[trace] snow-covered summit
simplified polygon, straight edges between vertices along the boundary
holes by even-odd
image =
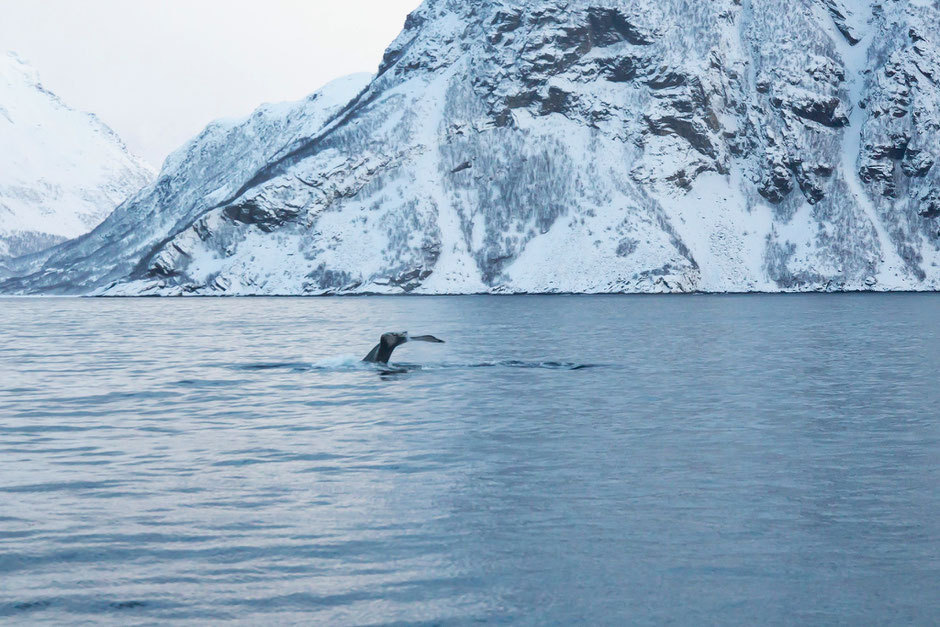
[[[196,137],[169,156],[156,180],[119,207],[94,231],[53,251],[50,256],[20,264],[17,270],[28,278],[7,281],[5,290],[19,292],[85,293],[119,281],[133,273],[157,242],[167,243],[218,204],[237,195],[256,173],[272,162],[289,156],[296,143],[315,134],[371,81],[372,75],[362,74],[338,79],[300,102],[263,105],[246,118],[212,122]],[[40,276],[41,288],[23,287]],[[78,262],[76,257],[86,257],[85,262]],[[177,250],[178,242],[169,249]]]
[[[118,136],[93,115],[73,110],[41,85],[38,72],[13,53],[0,54],[0,259],[34,252],[53,244],[82,235],[95,227],[119,204],[151,180],[154,173],[149,166],[129,153]]]
[[[112,294],[243,294],[879,290],[940,289],[940,46],[937,39],[940,4],[886,0],[495,0],[428,0],[411,15],[371,83],[323,116],[322,127],[265,126],[263,143],[242,123],[227,142],[199,138],[151,190],[114,215],[92,237],[66,246],[37,273],[4,284],[5,290],[94,292]],[[225,172],[213,186],[200,173],[207,165]],[[130,236],[130,216],[144,227]]]

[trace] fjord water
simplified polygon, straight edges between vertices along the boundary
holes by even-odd
[[[196,624],[233,619],[249,624],[502,623],[935,623],[940,620],[940,392],[940,295],[816,295],[812,296],[530,297],[169,300],[3,299],[0,310],[0,622],[143,624],[180,620]],[[449,343],[405,345],[394,356],[403,367],[379,369],[357,363],[388,330],[433,333]]]

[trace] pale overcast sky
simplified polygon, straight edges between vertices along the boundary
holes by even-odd
[[[262,103],[301,99],[331,80],[355,72],[375,72],[385,48],[401,31],[406,15],[420,4],[420,0],[0,0],[0,52],[11,49],[38,69],[45,86],[75,108],[93,112],[120,134],[131,149],[158,168],[165,156],[216,118],[245,116]]]

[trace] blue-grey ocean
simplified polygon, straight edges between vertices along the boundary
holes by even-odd
[[[0,621],[15,624],[209,624],[231,620],[250,625],[419,623],[424,624],[938,624],[940,612],[940,295],[802,295],[798,296],[329,298],[323,299],[0,299]],[[388,369],[358,363],[385,330],[437,335],[447,344],[408,344],[398,349]]]

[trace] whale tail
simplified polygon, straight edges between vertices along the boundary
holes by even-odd
[[[434,343],[444,343],[444,341],[430,335],[425,335],[412,337],[406,332],[402,333],[389,333],[383,334],[378,345],[377,344],[363,360],[365,362],[374,363],[387,364],[394,350],[402,344],[416,341]]]

